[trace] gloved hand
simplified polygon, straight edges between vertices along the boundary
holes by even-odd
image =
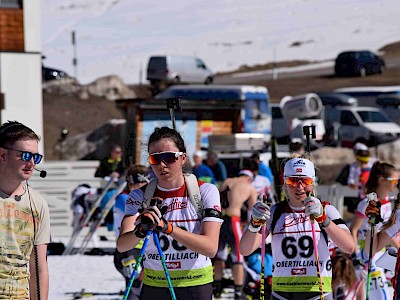
[[[312,196],[308,196],[304,201],[306,215],[310,216],[311,219],[315,219],[319,224],[323,223],[326,219],[326,215],[324,209],[324,208],[321,202],[318,198]]]
[[[365,265],[364,261],[362,260],[361,255],[360,253],[353,252],[350,258],[351,258],[353,265],[357,271],[357,269],[364,269]]]
[[[173,230],[173,227],[171,223],[165,220],[163,216],[166,212],[168,208],[166,205],[162,206],[162,199],[158,197],[153,197],[150,202],[150,207],[144,208],[140,215],[139,214],[138,220],[140,224],[144,231],[153,230],[157,230],[167,234],[171,234]]]
[[[365,211],[365,215],[369,218],[368,223],[371,225],[375,225],[383,221],[382,217],[381,216],[381,203],[378,201],[370,200],[367,207]]]
[[[259,201],[254,204],[252,211],[251,219],[250,223],[248,227],[248,230],[254,233],[258,233],[261,228],[261,226],[264,226],[266,222],[270,217],[270,207],[271,203],[266,203]]]

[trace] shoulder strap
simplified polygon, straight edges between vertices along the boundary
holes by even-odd
[[[184,173],[185,182],[187,187],[189,198],[196,210],[198,217],[202,220],[204,213],[204,209],[196,176],[192,174],[188,174]],[[143,202],[148,206],[150,205],[150,201],[154,194],[157,186],[157,178],[151,180],[146,187],[144,194],[144,198]]]
[[[286,200],[285,200],[283,201],[282,201],[277,204],[272,217],[271,225],[270,229],[270,233],[273,234],[274,229],[277,222],[279,218],[282,214],[284,211],[286,204]]]
[[[145,190],[143,199],[143,203],[146,203],[147,206],[150,206],[150,201],[154,194],[157,186],[157,178],[154,178],[148,183]]]
[[[193,174],[184,174],[184,176],[186,184],[188,191],[189,197],[191,201],[193,206],[195,207],[197,214],[200,219],[202,219],[204,215],[204,209],[201,197],[197,177]]]
[[[318,224],[323,235],[327,244],[329,243],[328,235],[327,234],[324,228]],[[325,207],[326,205],[330,205],[330,202],[325,201],[321,201],[322,204],[325,211]]]

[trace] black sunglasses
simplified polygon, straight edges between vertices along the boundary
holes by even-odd
[[[4,147],[2,148],[6,149],[19,152],[21,153],[21,157],[22,161],[27,162],[29,162],[32,158],[33,156],[33,160],[35,164],[39,164],[41,161],[43,157],[44,156],[38,153],[32,153],[28,151],[23,151],[15,149]]]

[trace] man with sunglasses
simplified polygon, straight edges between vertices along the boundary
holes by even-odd
[[[333,299],[331,286],[332,274],[332,268],[328,244],[333,243],[345,253],[353,253],[355,246],[349,230],[345,224],[336,208],[331,205],[324,203],[314,196],[315,166],[306,155],[293,154],[284,166],[284,192],[287,200],[271,206],[265,203],[258,202],[254,205],[250,225],[240,241],[240,250],[243,255],[248,255],[255,251],[261,244],[261,228],[265,225],[267,234],[271,233],[272,237],[271,242],[274,269],[273,267],[272,299],[289,299],[304,300],[309,299],[316,300],[321,298],[323,292],[325,300]],[[314,248],[314,242],[317,242],[318,254]],[[318,265],[315,259],[318,256]]]
[[[43,197],[27,184],[35,169],[36,164],[40,163],[43,156],[38,153],[38,143],[40,139],[34,131],[17,121],[9,121],[0,126],[0,205],[1,209],[0,218],[0,260],[2,261],[0,271],[0,299],[48,299],[48,284],[47,245],[50,241],[50,222],[48,206]]]

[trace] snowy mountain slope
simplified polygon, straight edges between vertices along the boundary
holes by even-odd
[[[322,60],[334,59],[338,53],[343,50],[362,48],[376,50],[384,45],[398,40],[400,29],[398,14],[400,7],[398,0],[377,1],[373,0],[284,0],[280,1],[264,0],[239,1],[227,0],[175,0],[169,1],[153,0],[41,0],[43,53],[47,57],[43,64],[67,71],[71,75],[75,75],[72,64],[73,50],[71,43],[71,31],[76,30],[78,61],[78,78],[81,83],[88,83],[99,77],[112,74],[120,75],[126,83],[137,83],[140,76],[145,83],[145,70],[149,56],[155,54],[195,55],[202,58],[213,71],[225,71],[234,69],[244,64],[251,65],[269,62],[295,59]]]

